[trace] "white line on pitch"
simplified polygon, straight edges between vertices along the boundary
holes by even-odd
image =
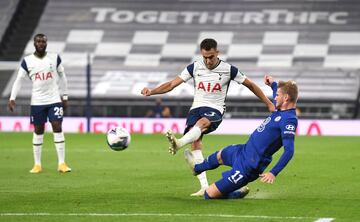
[[[334,220],[334,218],[320,218],[315,221],[313,222],[330,222]]]
[[[287,216],[283,217],[279,216],[272,216],[250,215],[242,215],[220,214],[183,214],[161,213],[0,213],[0,216],[86,216],[105,217],[109,217],[144,216],[167,217],[209,217],[232,218],[249,218],[272,219],[288,219],[297,220],[312,219],[316,219],[313,217],[305,217]],[[330,222],[335,218],[320,218],[315,222]]]

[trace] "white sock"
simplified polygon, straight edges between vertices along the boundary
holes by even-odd
[[[201,129],[197,126],[195,126],[187,132],[182,138],[178,139],[178,145],[181,147],[185,145],[193,142],[199,139],[201,135]]]
[[[54,137],[54,141],[57,153],[58,159],[58,164],[61,164],[65,162],[65,140],[63,132],[59,132],[61,133],[53,133]]]
[[[197,177],[200,183],[202,188],[207,188],[209,185],[207,179],[206,173],[205,171],[201,173],[202,174],[197,175]],[[200,163],[204,161],[204,158],[201,150],[194,150],[192,151],[191,151],[193,155],[194,156],[197,163]]]
[[[44,134],[38,135],[35,133],[33,133],[33,149],[34,163],[37,165],[41,165],[41,154]]]

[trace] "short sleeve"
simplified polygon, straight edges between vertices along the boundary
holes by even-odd
[[[58,54],[57,56],[57,68],[61,63],[62,61],[60,56]]]
[[[63,72],[64,74],[64,67],[63,67],[61,58],[58,54],[57,56],[57,69],[58,73],[62,74]]]
[[[21,67],[28,75],[29,72],[26,61],[25,60],[24,58],[21,63]]]
[[[182,71],[182,72],[179,76],[180,78],[184,80],[184,82],[186,82],[190,79],[193,78],[194,67],[194,63],[193,63],[189,65]]]
[[[231,81],[232,80],[233,80],[240,84],[241,84],[245,81],[246,77],[243,73],[239,71],[237,67],[231,65],[230,70]]]

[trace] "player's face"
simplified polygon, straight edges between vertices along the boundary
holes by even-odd
[[[218,63],[218,55],[219,51],[215,49],[213,48],[209,50],[208,51],[204,49],[201,49],[201,53],[203,57],[204,62],[206,66],[208,69],[212,69],[216,67]]]
[[[276,94],[276,99],[275,97],[276,105],[276,109],[281,109],[282,105],[283,106],[285,100],[284,96],[285,98],[285,96],[281,89],[279,88],[278,87]]]
[[[41,54],[45,53],[47,46],[47,39],[44,35],[44,37],[39,36],[35,38],[34,43],[35,48],[37,53]]]

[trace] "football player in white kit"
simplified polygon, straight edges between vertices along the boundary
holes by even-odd
[[[198,164],[204,160],[202,152],[202,136],[213,131],[220,125],[225,109],[225,100],[230,82],[232,80],[247,87],[259,98],[263,101],[271,112],[274,111],[273,103],[268,99],[258,86],[249,79],[235,67],[219,59],[218,56],[219,52],[217,48],[217,42],[213,39],[204,39],[200,45],[202,59],[194,62],[186,67],[181,74],[174,79],[162,84],[154,89],[144,88],[141,92],[144,96],[148,96],[165,93],[170,91],[182,83],[188,81],[193,77],[195,93],[193,103],[187,116],[186,128],[184,134],[181,138],[177,139],[171,131],[167,131],[166,135],[170,143],[169,152],[174,155],[181,147],[191,143],[192,153]],[[202,186],[198,192],[191,194],[191,196],[203,196],[206,189],[209,185],[204,172],[197,176]]]
[[[71,170],[65,162],[65,139],[62,131],[63,109],[67,107],[67,81],[62,63],[58,54],[52,53],[46,51],[47,45],[47,37],[43,34],[37,34],[34,38],[35,53],[34,53],[23,58],[16,79],[12,88],[11,95],[8,104],[10,111],[14,110],[16,105],[15,100],[18,93],[21,87],[22,79],[29,78],[32,82],[32,89],[30,119],[31,123],[34,124],[33,143],[34,166],[30,171],[30,173],[39,173],[42,171],[41,160],[41,152],[43,141],[45,125],[48,118],[51,123],[53,131],[54,141],[58,158],[58,171],[62,173],[70,172]]]

